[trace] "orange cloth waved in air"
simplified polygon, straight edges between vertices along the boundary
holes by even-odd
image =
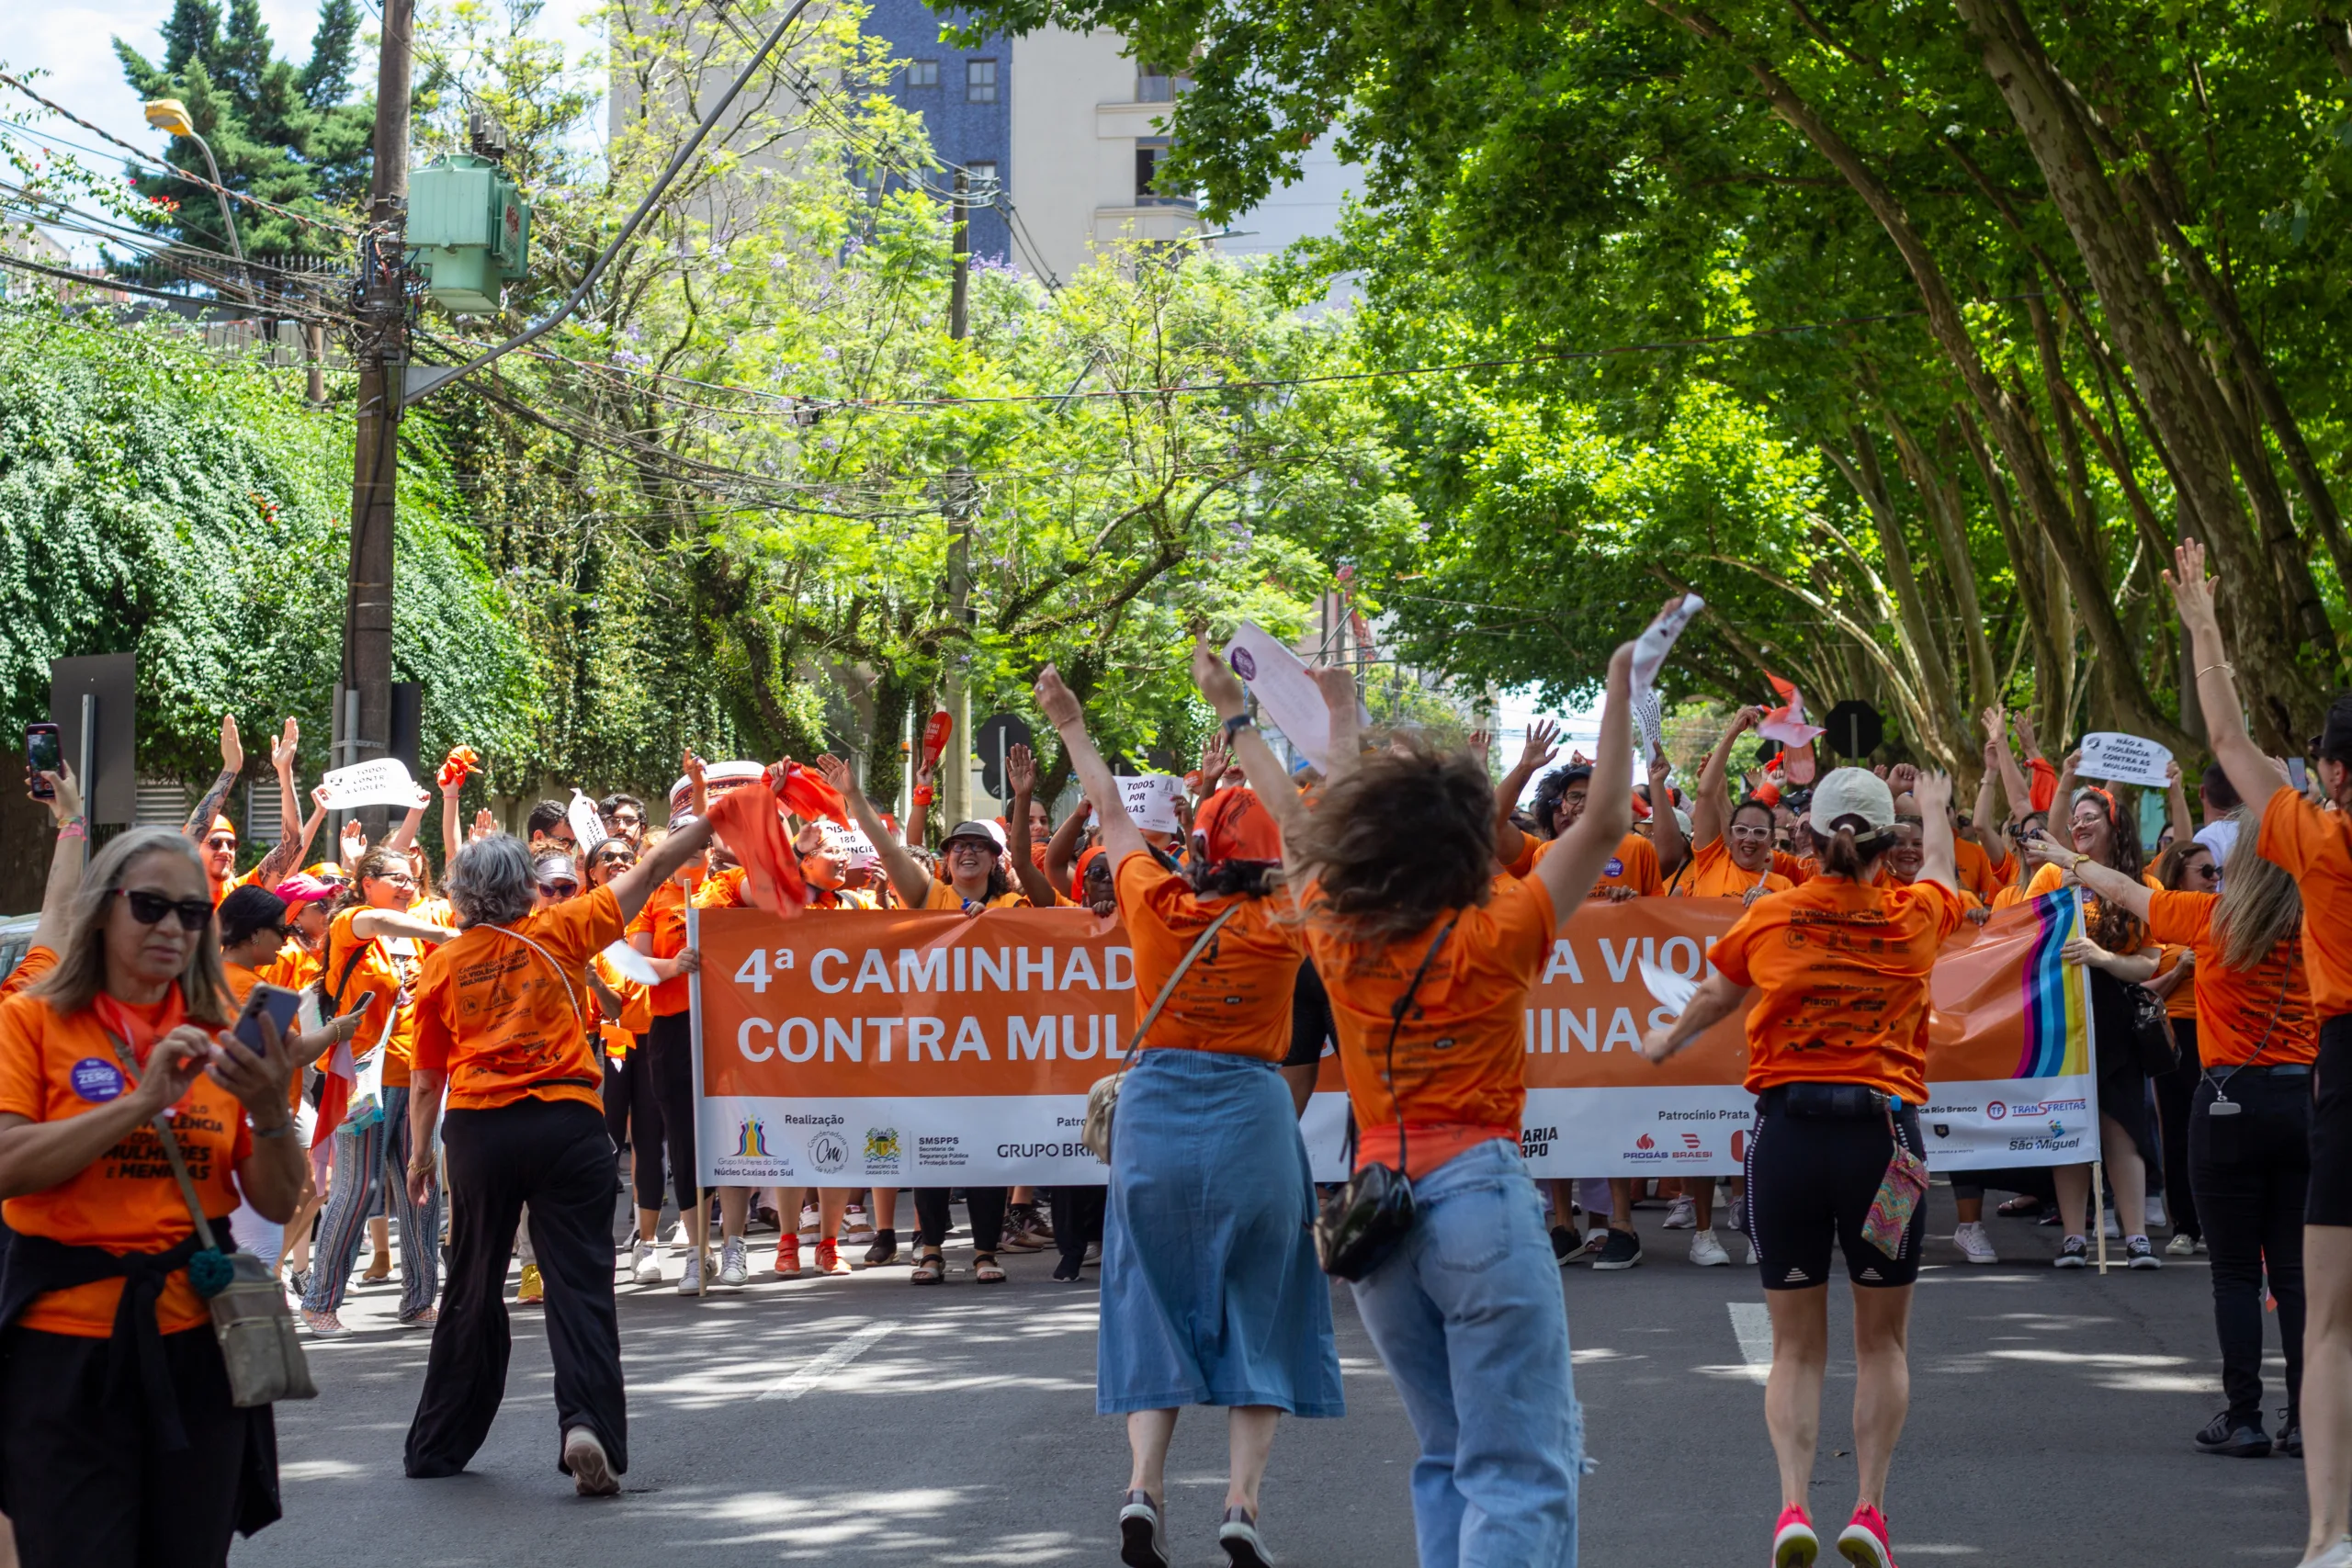
[[[166,1250],[190,1235],[194,1225],[152,1123],[130,1131],[75,1176],[46,1190],[6,1200],[0,1211],[12,1229],[72,1245],[99,1247],[117,1255]],[[0,1003],[0,1112],[46,1123],[78,1117],[128,1091],[130,1086],[96,1005],[62,1018],[38,998],[19,996]],[[241,1202],[233,1171],[253,1151],[243,1106],[208,1077],[199,1077],[174,1109],[173,1130],[208,1217],[226,1216]],[[37,1297],[17,1321],[22,1327],[94,1339],[110,1337],[125,1281],[115,1278]],[[130,1030],[124,1041],[143,1069],[155,1040],[185,1020],[177,987],[150,1008],[116,1003]],[[156,1307],[158,1327],[166,1334],[208,1325],[210,1314],[180,1269],[170,1275]]]
[[[1938,883],[1920,881],[1891,891],[1823,875],[1783,896],[1759,901],[1719,941],[1708,957],[1728,981],[1761,988],[1746,1023],[1750,1056],[1745,1085],[1752,1093],[1795,1081],[1865,1083],[1915,1106],[1924,1104],[1929,973],[1941,942],[1962,924],[1964,905],[1959,896]]]
[[[2232,970],[2223,964],[2222,944],[2213,937],[2211,923],[2220,896],[2199,892],[2163,891],[2153,894],[2148,925],[2153,941],[2188,945],[2196,953],[2193,981],[2199,1059],[2208,1067],[2239,1066],[2257,1057],[2259,1066],[2314,1062],[2318,1052],[2317,1025],[2305,968],[2304,943],[2296,936],[2279,942],[2252,970]]]
[[[1142,1041],[1142,1049],[1182,1048],[1280,1062],[1290,1044],[1292,998],[1304,950],[1295,926],[1278,919],[1285,906],[1269,898],[1196,897],[1182,876],[1165,870],[1150,853],[1136,850],[1120,861],[1115,877],[1120,916],[1135,954],[1135,1022],[1140,1023],[1172,972],[1207,926],[1231,903],[1239,905],[1185,975]]]
[[[1393,1082],[1400,1088],[1408,1176],[1422,1177],[1480,1142],[1518,1138],[1524,1106],[1525,996],[1550,951],[1558,921],[1550,895],[1540,881],[1496,877],[1487,903],[1464,909],[1424,976],[1395,1042]],[[1356,942],[1318,914],[1314,886],[1301,891],[1306,946],[1329,993],[1340,1055],[1359,1130],[1358,1165],[1396,1160],[1400,1101],[1388,1089],[1390,1014],[1444,923],[1442,919],[1408,939],[1379,945]]]
[[[1795,885],[1787,877],[1769,868],[1760,875],[1745,871],[1733,861],[1726,840],[1721,836],[1694,850],[1691,860],[1671,889],[1673,896],[1698,897],[1744,897],[1760,880],[1767,892],[1784,892]]]
[[[621,937],[624,924],[614,894],[605,886],[526,916],[508,931],[480,924],[437,948],[424,964],[415,999],[417,1066],[447,1072],[449,1110],[492,1110],[530,1097],[602,1106],[603,1067],[586,1023],[590,994],[584,979],[592,957]]]
[[[2323,810],[2284,785],[2267,803],[2261,818],[2257,852],[2293,875],[2302,897],[2304,956],[2314,1002],[2323,1021],[2352,1012],[2352,824],[2342,812]]]

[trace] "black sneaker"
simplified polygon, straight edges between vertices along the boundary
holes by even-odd
[[[1592,1262],[1593,1269],[1605,1271],[1628,1269],[1642,1262],[1644,1255],[1639,1237],[1634,1233],[1612,1228],[1608,1231],[1605,1244]]]
[[[2127,1268],[2133,1269],[2159,1270],[2164,1265],[2148,1238],[2143,1235],[2125,1238],[2124,1248]]]
[[[2193,1444],[2201,1452],[2225,1457],[2263,1458],[2271,1454],[2273,1445],[2270,1438],[2263,1432],[2258,1416],[2251,1422],[2235,1422],[2227,1411],[2216,1416],[2194,1436]]]
[[[1550,1228],[1549,1237],[1556,1266],[1565,1267],[1577,1254],[1582,1247],[1582,1237],[1572,1226],[1555,1225]]]
[[[2068,1236],[2064,1240],[2059,1252],[2052,1261],[2054,1268],[2081,1269],[2086,1267],[2089,1260],[2089,1248],[2086,1238],[2079,1236]]]
[[[1074,1257],[1067,1254],[1059,1255],[1051,1277],[1057,1282],[1079,1282],[1082,1276],[1082,1255]]]
[[[899,1250],[894,1228],[877,1228],[875,1239],[865,1254],[865,1262],[868,1268],[886,1266],[898,1260]]]
[[[2277,1451],[2287,1457],[2300,1459],[2303,1457],[2303,1448],[2298,1415],[2291,1410],[2282,1410],[2279,1414],[2280,1432],[2274,1445]]]

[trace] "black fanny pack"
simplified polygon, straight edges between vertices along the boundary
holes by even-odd
[[[1767,1111],[1776,1110],[1792,1119],[1827,1121],[1878,1119],[1902,1108],[1899,1100],[1866,1085],[1853,1083],[1804,1082],[1778,1086],[1764,1096]]]

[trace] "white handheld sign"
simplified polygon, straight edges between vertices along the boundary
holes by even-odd
[[[571,800],[566,813],[566,819],[572,831],[579,853],[583,857],[592,855],[609,836],[594,802],[574,788]]]
[[[338,811],[373,805],[394,806],[404,809],[416,805],[418,789],[404,765],[398,758],[381,758],[330,771],[323,775],[322,783],[326,792],[325,809]]]
[[[1645,955],[1640,960],[1639,968],[1645,986],[1661,1007],[1678,1015],[1687,1010],[1700,985],[1696,977],[1684,977],[1660,966]]]
[[[1168,774],[1122,775],[1118,780],[1123,804],[1138,829],[1173,834],[1182,830],[1173,805],[1183,785],[1182,778]]]
[[[648,986],[658,984],[658,978],[648,958],[632,947],[623,939],[615,942],[603,950],[601,955],[605,958],[615,972],[627,980]]]
[[[1686,593],[1679,604],[1662,612],[1635,640],[1631,672],[1633,688],[1637,692],[1652,686],[1677,638],[1705,604],[1697,593]]]
[[[2078,777],[2162,788],[2167,786],[2166,766],[2174,758],[2168,749],[2151,740],[2120,732],[2094,732],[2082,738],[2081,757],[2075,771]]]
[[[1323,773],[1330,772],[1329,715],[1320,690],[1307,668],[1290,649],[1254,624],[1244,622],[1223,653],[1236,674],[1248,684],[1264,714],[1296,750]]]

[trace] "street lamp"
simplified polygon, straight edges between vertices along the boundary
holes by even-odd
[[[186,105],[181,100],[165,98],[149,101],[143,105],[144,117],[151,127],[194,141],[203,154],[242,282],[244,258],[231,208],[213,153],[196,129]]]

